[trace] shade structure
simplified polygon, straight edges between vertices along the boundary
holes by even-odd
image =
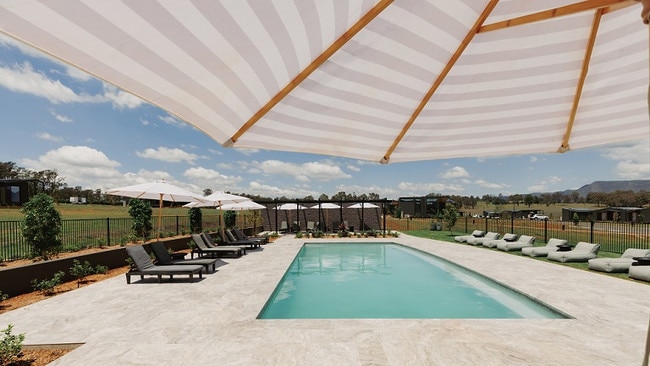
[[[320,209],[325,210],[325,222],[324,226],[320,221],[321,217],[321,213],[319,210],[319,229],[324,229],[322,230],[327,231],[329,222],[329,210],[334,209],[338,209],[340,210],[342,206],[340,206],[336,204],[328,202],[323,202],[325,203],[320,203],[313,206],[311,206],[311,208],[316,209]],[[342,222],[342,213],[340,216]]]
[[[257,210],[266,209],[266,206],[257,203],[251,200],[247,201],[222,205],[221,208],[224,210],[242,211],[251,210]]]
[[[288,225],[293,231],[292,218],[292,210],[304,210],[308,208],[308,207],[302,205],[297,203],[285,203],[275,207],[276,213],[275,217],[276,225],[276,231],[278,226],[277,223],[277,211],[288,211]],[[300,228],[300,215],[298,212],[297,217],[297,224]]]
[[[159,240],[161,231],[162,219],[162,213],[163,201],[180,202],[191,202],[202,203],[202,197],[189,191],[171,184],[164,181],[155,181],[146,183],[109,189],[105,194],[142,199],[159,200],[158,233],[157,237]]]
[[[223,146],[280,150],[341,156],[386,163],[447,158],[554,152],[649,137],[647,101],[648,71],[648,31],[640,17],[641,6],[633,0],[462,0],[446,1],[434,0],[202,1],[82,1],[8,0],[0,3],[0,31],[151,102],[206,133]]]

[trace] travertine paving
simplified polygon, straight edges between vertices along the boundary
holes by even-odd
[[[566,320],[382,319],[347,320],[256,320],[257,315],[302,244],[315,239],[282,238],[241,258],[226,260],[227,264],[195,283],[189,283],[182,277],[159,285],[154,278],[127,284],[123,276],[104,281],[10,312],[0,315],[0,328],[14,323],[14,333],[27,333],[25,344],[85,343],[57,361],[53,365],[189,365],[204,364],[229,365],[554,365],[641,365],[650,315],[650,285],[606,276],[596,273],[466,245],[441,242],[402,235],[398,238],[366,240],[396,242],[432,253],[489,276],[536,298],[574,317]]]

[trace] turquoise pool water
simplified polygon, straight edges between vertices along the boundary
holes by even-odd
[[[476,273],[442,259],[402,245],[381,243],[307,243],[301,249],[259,315],[258,319],[338,318],[567,318],[562,313]]]

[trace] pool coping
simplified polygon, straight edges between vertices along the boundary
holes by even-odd
[[[569,315],[575,319],[386,319],[260,320],[256,317],[303,243],[320,240],[285,236],[239,259],[227,259],[228,264],[192,284],[180,278],[157,285],[156,280],[135,281],[130,285],[120,276],[73,291],[0,315],[0,325],[13,324],[15,333],[26,333],[25,344],[84,343],[57,361],[55,365],[99,364],[149,365],[215,362],[228,365],[326,365],[381,365],[432,364],[597,365],[642,364],[650,310],[650,285],[487,249],[402,235],[397,238],[351,239],[355,241],[393,242],[409,246],[454,262],[540,300]]]

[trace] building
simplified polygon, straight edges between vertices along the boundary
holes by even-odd
[[[398,208],[402,211],[402,215],[419,218],[426,217],[435,217],[445,209],[447,204],[453,205],[454,201],[447,197],[439,197],[423,196],[421,197],[400,197],[398,201]]]
[[[41,181],[34,179],[0,179],[0,206],[18,206],[22,205],[30,200],[32,196],[43,191],[43,184]]]
[[[590,209],[582,208],[564,208],[562,211],[562,221],[573,221],[574,214],[577,214],[580,221],[610,221],[619,222],[650,223],[650,208],[628,207],[605,207],[603,208]]]

